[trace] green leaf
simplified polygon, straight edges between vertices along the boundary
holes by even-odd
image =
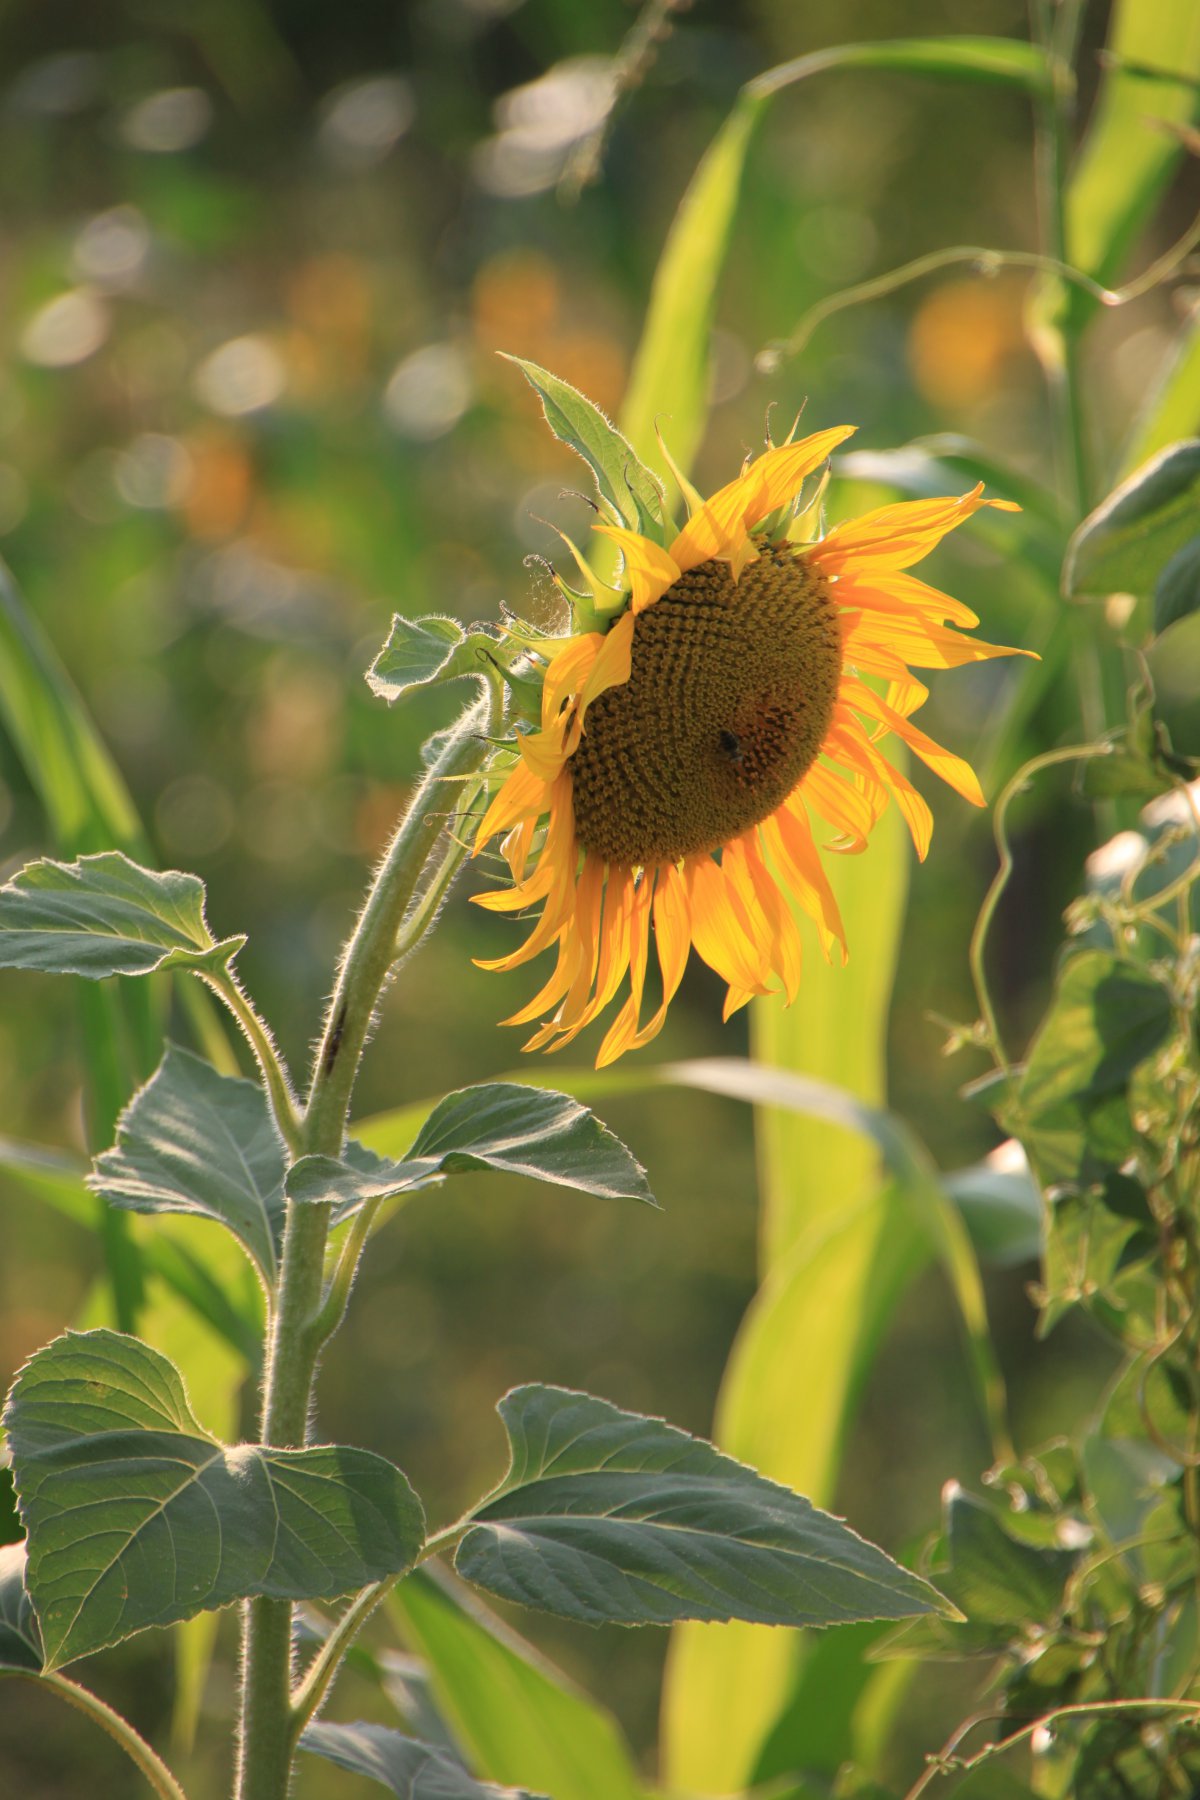
[[[1190,318],[1185,320],[1164,359],[1161,370],[1149,393],[1122,453],[1119,473],[1130,473],[1167,446],[1200,431],[1200,308],[1193,308]]]
[[[1154,718],[1175,757],[1184,759],[1184,767],[1200,760],[1200,613],[1192,612],[1166,629],[1146,650],[1146,662],[1154,687]]]
[[[50,821],[56,843],[64,854],[101,850],[115,843],[135,855],[147,854],[147,841],[124,783],[54,649],[19,594],[6,567],[0,563],[0,716]]]
[[[679,204],[655,272],[648,309],[619,422],[633,445],[653,468],[660,460],[655,429],[658,420],[676,463],[689,469],[700,444],[709,408],[710,342],[715,300],[729,247],[749,147],[773,96],[805,79],[841,68],[855,67],[1014,85],[1030,92],[1042,91],[1049,78],[1044,58],[1034,46],[1011,39],[953,35],[833,46],[766,71],[746,85],[700,161]]]
[[[0,1546],[0,1670],[40,1671],[44,1665],[37,1622],[25,1583],[26,1547],[23,1541]]]
[[[1193,0],[1116,0],[1110,16],[1108,47],[1111,58],[1102,75],[1100,92],[1067,190],[1067,260],[1097,281],[1110,286],[1119,276],[1184,150],[1181,141],[1163,126],[1185,125],[1195,117],[1200,69],[1200,17]],[[1055,315],[1070,333],[1077,333],[1096,309],[1096,299],[1076,288],[1055,283]],[[1184,78],[1175,84],[1137,73],[1139,66]]]
[[[273,1283],[281,1231],[285,1151],[260,1084],[220,1074],[201,1058],[170,1044],[158,1070],[127,1107],[118,1122],[116,1146],[97,1158],[87,1184],[113,1205],[136,1212],[193,1214],[224,1224],[247,1249],[269,1286]]]
[[[460,1090],[444,1098],[429,1114],[403,1161],[350,1166],[347,1161],[315,1156],[301,1158],[287,1174],[287,1192],[292,1198],[334,1203],[341,1219],[370,1200],[385,1198],[427,1183],[438,1175],[484,1169],[525,1176],[606,1198],[633,1198],[655,1205],[644,1171],[620,1140],[587,1109],[566,1095],[512,1083],[493,1083]]]
[[[1070,541],[1063,571],[1063,592],[1070,598],[1126,593],[1141,597],[1152,595],[1171,562],[1200,541],[1200,439],[1192,439],[1166,448],[1123,483],[1082,523]],[[1155,604],[1155,630],[1162,630],[1170,621],[1160,601]]]
[[[401,1800],[546,1800],[546,1797],[477,1781],[456,1761],[439,1749],[386,1727],[368,1723],[338,1724],[320,1721],[306,1727],[300,1741],[302,1748],[320,1756],[346,1770],[373,1780],[388,1789]]]
[[[947,1485],[944,1508],[949,1567],[938,1579],[966,1616],[970,1626],[1009,1627],[1053,1621],[1061,1606],[1063,1587],[1079,1561],[1080,1550],[1050,1549],[1019,1541],[1006,1531],[995,1508],[951,1482]]]
[[[656,477],[646,468],[628,442],[595,405],[572,386],[531,361],[513,356],[505,357],[519,367],[540,398],[547,423],[554,435],[576,452],[592,469],[600,494],[624,524],[659,543],[665,542],[666,532],[662,490]]]
[[[141,975],[171,967],[200,968],[224,965],[246,941],[242,937],[215,942],[204,918],[204,886],[197,876],[177,872],[157,873],[135,864],[120,852],[105,852],[68,864],[44,860],[29,864],[0,889],[0,966],[77,974],[97,981],[116,974]]]
[[[502,1485],[474,1509],[454,1561],[459,1574],[503,1598],[586,1623],[668,1623],[681,1618],[748,1621],[797,1626],[944,1612],[938,1593],[807,1500],[660,1420],[628,1413],[605,1401],[557,1387],[527,1386],[512,1390],[498,1406],[510,1441],[511,1465]]]
[[[1044,1184],[1096,1176],[1124,1159],[1129,1132],[1127,1093],[1133,1072],[1164,1043],[1173,1026],[1172,999],[1162,984],[1140,966],[1120,961],[1109,952],[1088,950],[1071,958],[1061,971],[1053,1001],[1032,1046],[1012,1104],[1012,1124],[1037,1167]]]
[[[760,94],[774,93],[812,75],[836,69],[853,67],[1015,86],[1032,94],[1049,91],[1052,77],[1039,47],[1016,39],[962,34],[953,35],[868,41],[825,48],[765,71],[748,84],[748,91]]]
[[[485,1606],[479,1597],[433,1563],[413,1571],[393,1592],[389,1603],[406,1639],[432,1673],[439,1707],[476,1767],[495,1781],[525,1784],[553,1795],[555,1800],[640,1800],[643,1791],[629,1750],[611,1716]]]
[[[288,1600],[336,1597],[407,1569],[423,1543],[422,1507],[402,1474],[382,1458],[359,1450],[325,1446],[294,1451],[248,1444],[228,1449],[203,1431],[192,1414],[181,1377],[172,1362],[136,1339],[106,1330],[65,1334],[34,1356],[18,1376],[3,1417],[29,1547],[28,1586],[35,1605],[50,1669],[112,1644],[147,1626],[168,1624],[252,1595]]]
[[[977,1253],[983,1261],[999,1267],[1008,1267],[1037,1259],[1041,1253],[1043,1222],[1041,1194],[1027,1167],[1012,1167],[999,1163],[993,1157],[943,1176],[943,1186],[962,1213]]]
[[[387,640],[367,672],[366,680],[372,691],[390,705],[410,691],[439,682],[482,674],[480,655],[495,651],[496,639],[484,632],[467,633],[455,618],[433,615],[414,620],[395,614]]]
[[[647,313],[621,413],[621,423],[633,446],[654,465],[661,460],[655,432],[659,421],[675,462],[688,469],[698,449],[708,414],[712,324],[719,279],[730,237],[748,148],[765,108],[765,100],[742,94],[702,158],[681,201],[654,276]]]

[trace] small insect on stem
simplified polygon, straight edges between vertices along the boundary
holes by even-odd
[[[346,1018],[347,1004],[343,1001],[334,1022],[325,1051],[323,1071],[327,1078],[335,1063],[342,1039]]]

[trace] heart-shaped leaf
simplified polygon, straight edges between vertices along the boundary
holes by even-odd
[[[682,1619],[747,1621],[796,1627],[954,1611],[933,1588],[810,1502],[681,1430],[576,1391],[529,1385],[511,1391],[499,1405],[511,1447],[511,1466],[501,1486],[475,1509],[455,1559],[458,1573],[503,1598],[587,1623],[665,1624]]]
[[[98,1157],[87,1184],[115,1206],[139,1212],[189,1213],[218,1221],[231,1230],[249,1252],[268,1284],[273,1281],[281,1232],[285,1151],[260,1084],[222,1075],[197,1056],[170,1044],[159,1068],[118,1119],[116,1146]]]
[[[370,1200],[384,1198],[424,1185],[439,1175],[482,1169],[521,1175],[607,1198],[633,1198],[655,1205],[644,1170],[621,1141],[584,1106],[567,1095],[511,1083],[493,1083],[460,1090],[447,1096],[431,1111],[405,1158],[396,1162],[378,1161],[373,1169],[360,1151],[355,1163],[318,1156],[302,1157],[287,1174],[287,1192],[294,1199],[335,1203],[335,1218],[343,1218]]]
[[[301,1747],[332,1762],[343,1769],[376,1781],[402,1800],[546,1800],[527,1791],[478,1782],[459,1762],[432,1746],[385,1727],[367,1723],[337,1724],[320,1721],[307,1727],[301,1738]]]
[[[203,1431],[190,1411],[181,1375],[167,1359],[137,1339],[107,1330],[65,1334],[30,1359],[13,1388],[4,1416],[19,1504],[29,1543],[27,1583],[40,1623],[47,1667],[54,1668],[149,1626],[171,1623],[252,1595],[280,1599],[333,1598],[408,1569],[422,1545],[424,1530],[422,1507],[402,1474],[384,1459],[361,1450],[324,1446],[290,1451],[249,1444],[227,1449]]]
[[[26,1548],[24,1541],[0,1547],[0,1669],[39,1672],[43,1665],[40,1636],[32,1604],[25,1584]]]
[[[244,936],[216,942],[204,917],[204,884],[191,873],[149,871],[116,851],[82,857],[70,865],[47,860],[30,863],[0,889],[0,966],[76,974],[96,980],[119,974],[138,975],[170,967],[223,967],[245,942]]]

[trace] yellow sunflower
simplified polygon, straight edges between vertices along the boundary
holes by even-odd
[[[560,1049],[613,1002],[628,975],[629,992],[599,1048],[598,1068],[656,1036],[680,983],[691,947],[729,984],[725,1015],[778,985],[791,1003],[800,983],[801,940],[788,895],[812,917],[824,955],[846,957],[844,926],[815,841],[813,815],[834,833],[824,849],[860,852],[890,798],[899,806],[921,859],[928,850],[933,821],[925,801],[879,746],[892,732],[967,800],[985,803],[973,770],[910,722],[928,692],[910,668],[946,668],[1015,652],[961,635],[979,620],[965,605],[904,572],[982,505],[1018,511],[1011,502],[982,498],[982,484],[963,496],[888,505],[800,543],[793,513],[802,484],[854,430],[838,427],[766,451],[706,502],[682,482],[691,517],[667,549],[623,526],[597,525],[624,553],[624,581],[612,624],[546,645],[540,728],[519,736],[515,762],[487,808],[476,837],[477,851],[499,833],[512,884],[475,900],[501,913],[541,907],[535,927],[517,951],[479,966],[508,971],[555,947],[558,961],[543,988],[507,1024],[540,1023],[525,1049]],[[661,978],[661,999],[649,1021],[641,1023],[652,928]],[[883,694],[863,677],[883,678]]]

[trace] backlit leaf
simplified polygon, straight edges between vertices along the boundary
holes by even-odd
[[[529,1386],[513,1390],[499,1405],[510,1442],[511,1466],[501,1486],[475,1509],[454,1560],[461,1575],[505,1599],[587,1623],[668,1623],[681,1618],[748,1621],[797,1626],[943,1612],[939,1594],[831,1515],[679,1429],[580,1393],[553,1387]]]
[[[657,478],[645,467],[630,444],[592,402],[569,384],[533,362],[510,355],[539,396],[550,430],[590,465],[601,495],[625,525],[661,543],[665,540],[663,497]]]
[[[479,657],[495,644],[493,637],[481,632],[467,633],[455,618],[430,616],[414,620],[395,614],[388,637],[365,677],[373,692],[391,704],[410,691],[439,682],[482,673]]]
[[[132,1100],[118,1122],[116,1146],[98,1157],[87,1183],[114,1206],[140,1212],[193,1214],[220,1222],[232,1231],[250,1253],[268,1283],[273,1279],[282,1218],[285,1152],[260,1083],[224,1076],[189,1052],[170,1044],[157,1072]]]
[[[292,1198],[333,1203],[339,1219],[371,1200],[385,1198],[426,1184],[438,1175],[483,1169],[525,1176],[607,1198],[635,1198],[654,1205],[644,1171],[620,1140],[587,1109],[566,1095],[510,1083],[492,1083],[457,1091],[440,1101],[427,1116],[403,1161],[351,1164],[318,1155],[302,1158],[287,1174],[287,1191]]]
[[[46,860],[30,863],[0,889],[0,966],[77,974],[96,980],[115,975],[141,975],[163,968],[215,966],[226,963],[246,940],[237,937],[218,944],[209,931],[204,915],[204,885],[195,875],[146,870],[116,851],[85,856],[70,865]]]
[[[389,1605],[407,1640],[432,1673],[440,1708],[475,1765],[491,1779],[542,1788],[557,1800],[640,1800],[643,1791],[629,1749],[612,1717],[483,1604],[478,1595],[431,1563],[411,1573],[393,1592]]]
[[[252,1595],[278,1599],[333,1598],[402,1571],[412,1563],[423,1541],[422,1508],[402,1474],[382,1458],[363,1451],[329,1446],[290,1450],[251,1445],[228,1448],[204,1432],[191,1412],[181,1377],[172,1362],[139,1340],[102,1329],[59,1337],[25,1364],[3,1416],[29,1549],[27,1579],[51,1669],[150,1626],[168,1624]]]
[[[320,1721],[308,1726],[301,1737],[301,1747],[349,1771],[381,1784],[401,1800],[546,1800],[545,1796],[477,1781],[469,1772],[444,1752],[387,1727],[366,1723],[338,1724]]]

